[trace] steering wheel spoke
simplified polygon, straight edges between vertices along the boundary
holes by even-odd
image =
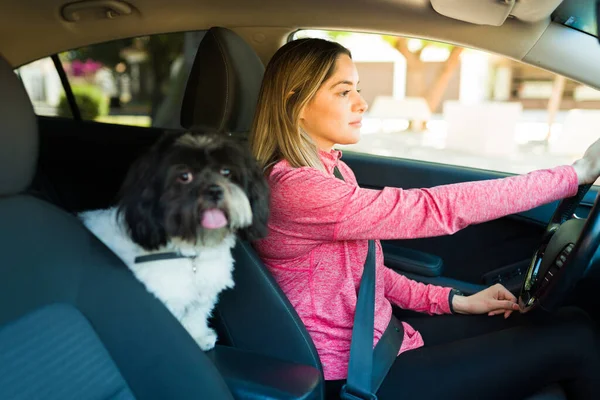
[[[546,308],[552,308],[560,303],[577,282],[586,273],[593,255],[600,242],[600,210],[597,200],[587,220],[575,216],[575,211],[592,185],[582,185],[575,196],[562,200],[558,206],[547,227],[541,243],[535,252],[523,282],[519,299],[519,303],[523,312],[527,312],[539,306]]]
[[[577,208],[593,184],[588,184],[579,186],[578,191],[575,196],[562,200],[556,210],[548,226],[548,227],[560,225],[567,221],[575,216],[575,212]]]

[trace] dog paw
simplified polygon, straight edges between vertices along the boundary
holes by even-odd
[[[212,349],[215,345],[217,340],[217,334],[211,329],[203,335],[195,338],[196,342],[203,351],[207,351]]]

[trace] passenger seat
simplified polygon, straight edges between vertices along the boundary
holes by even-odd
[[[35,172],[38,148],[38,131],[36,117],[24,88],[8,63],[0,55],[0,202],[0,399],[90,400],[163,399],[233,399],[232,394],[214,366],[181,325],[155,297],[149,294],[119,259],[90,233],[75,217],[40,199],[24,194]]]

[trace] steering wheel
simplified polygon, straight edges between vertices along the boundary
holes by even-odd
[[[560,202],[546,229],[541,243],[533,256],[521,288],[519,302],[522,312],[528,312],[539,306],[547,310],[553,310],[560,304],[573,289],[578,281],[587,274],[591,266],[592,259],[600,243],[600,195],[596,200],[594,205],[587,219],[577,217],[574,212],[592,185],[584,185],[579,187],[577,194]]]

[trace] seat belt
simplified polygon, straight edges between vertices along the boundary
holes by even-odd
[[[340,396],[342,400],[377,400],[376,392],[383,381],[395,359],[402,340],[390,336],[398,335],[400,324],[395,324],[395,320],[392,316],[392,321],[384,334],[386,341],[383,337],[379,342],[393,343],[390,349],[381,349],[375,352],[379,356],[375,358],[373,348],[376,269],[376,263],[375,240],[368,240],[368,251],[359,288],[352,333],[347,379],[341,390]],[[335,178],[345,180],[336,165],[333,170]],[[397,350],[393,354],[393,348]]]

